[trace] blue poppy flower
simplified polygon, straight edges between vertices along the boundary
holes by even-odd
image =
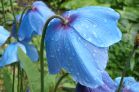
[[[80,83],[82,85],[92,88],[96,88],[100,86],[105,84],[102,77],[103,76],[101,72],[102,72],[106,71],[104,70],[106,66],[108,58],[108,47],[113,44],[121,40],[121,33],[118,28],[117,26],[117,22],[119,18],[119,14],[112,9],[104,7],[91,6],[89,7],[80,8],[76,10],[67,11],[62,15],[68,22],[67,24],[63,24],[59,19],[54,19],[50,24],[47,31],[46,36],[46,40],[45,38],[47,56],[49,72],[53,74],[57,73],[63,68],[69,72],[72,76],[75,81]]]
[[[21,41],[25,40],[28,41],[26,40],[30,41],[32,36],[32,35],[37,34],[41,35],[40,34],[42,33],[43,27],[46,21],[50,16],[54,15],[54,13],[41,1],[37,1],[33,3],[32,8],[32,9],[27,11],[24,15],[21,25],[19,29],[19,34],[18,32],[20,42]],[[19,17],[16,18],[19,19]]]
[[[104,72],[103,75],[103,77],[102,77],[105,84],[96,88],[90,88],[82,85],[78,83],[76,87],[76,92],[115,92],[116,86],[114,82],[110,77],[107,72]]]
[[[3,45],[10,35],[10,33],[4,28],[2,27],[4,26],[0,26],[0,46]]]
[[[32,61],[37,61],[38,59],[38,53],[34,46],[27,43],[23,41],[17,41],[19,42],[14,42],[8,45],[8,46],[5,50],[1,58],[0,59],[0,67],[3,67],[4,66],[18,61],[18,56],[17,53],[18,55],[17,51],[19,46],[29,57]],[[0,35],[2,35],[2,40],[1,38],[0,43],[2,43],[3,44],[9,36],[10,33],[6,32],[8,31],[2,27],[0,27]]]
[[[122,92],[139,92],[139,82],[138,82],[132,77],[125,77],[123,83]],[[115,82],[117,86],[118,87],[120,83],[121,77],[119,77],[115,79]]]

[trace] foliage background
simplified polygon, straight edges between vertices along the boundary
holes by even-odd
[[[45,1],[48,6],[58,14],[60,14],[66,10],[75,9],[80,7],[94,5],[105,6],[110,7],[114,9],[121,14],[121,18],[118,25],[120,28],[123,34],[123,38],[122,38],[121,42],[118,43],[114,45],[109,48],[109,60],[107,68],[107,70],[112,78],[114,78],[118,76],[121,76],[121,72],[124,68],[125,62],[128,60],[129,54],[131,51],[134,45],[134,41],[135,35],[139,30],[139,0],[42,0]],[[7,68],[1,69],[0,70],[1,75],[0,86],[0,90],[6,90],[6,92],[11,92],[11,89],[7,90],[12,84],[12,72],[11,74],[12,68],[9,66],[5,67]],[[130,65],[131,66],[127,74],[129,76],[134,76],[138,81],[139,79],[139,52],[137,49],[136,53],[132,59]],[[60,76],[62,76],[63,73],[62,72],[59,74],[54,76],[50,75],[47,74],[48,70],[47,69],[47,65],[46,63],[45,69],[46,75],[46,79],[47,91],[49,92],[53,92],[54,87]],[[70,76],[69,76],[65,78],[59,86],[59,87],[57,92],[72,92],[71,89],[74,92],[75,84],[71,78]],[[34,1],[32,0],[13,0],[14,9],[16,13],[17,14],[21,14],[21,13],[25,6],[32,3]],[[12,20],[13,18],[11,11],[9,0],[4,0],[5,12],[7,21],[8,20]],[[38,37],[33,39],[33,43],[38,49],[39,50],[40,37]],[[0,24],[2,24],[4,20],[2,15],[4,12],[2,11],[2,7],[0,4]],[[12,21],[8,21],[6,24],[6,27],[10,30],[12,26]],[[7,45],[2,46],[4,47],[0,47],[0,57],[3,51],[6,46]],[[39,71],[39,64],[35,64],[34,68],[35,66]],[[40,85],[36,83],[35,86],[39,86]],[[29,75],[33,77],[35,76],[31,75]],[[28,85],[28,81],[26,84]],[[31,70],[30,73],[32,73]],[[39,82],[39,77],[38,80]]]

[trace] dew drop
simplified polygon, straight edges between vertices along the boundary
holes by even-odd
[[[88,35],[84,34],[82,35],[85,37]]]
[[[69,60],[72,60],[72,57],[69,57]]]
[[[50,55],[50,57],[54,58],[54,55]]]
[[[93,56],[96,56],[95,52],[94,54],[93,52]]]
[[[79,73],[79,72],[77,72],[77,76],[81,75]]]
[[[59,52],[60,50],[58,47],[57,51]]]
[[[107,19],[104,19],[105,24],[107,21]]]
[[[90,38],[88,38],[88,41],[92,41],[92,39]]]
[[[95,28],[98,26],[95,24],[92,26]]]

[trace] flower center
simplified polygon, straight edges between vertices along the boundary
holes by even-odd
[[[37,9],[34,5],[32,8],[32,11],[36,11]]]

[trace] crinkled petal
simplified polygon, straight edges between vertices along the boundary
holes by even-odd
[[[25,14],[21,15],[22,14],[20,14],[16,16],[16,22],[18,22],[19,24],[20,20],[21,16],[22,16],[22,20],[24,18]]]
[[[32,6],[33,8],[34,9],[30,10],[24,15],[21,25],[19,29],[19,34],[18,32],[19,39],[23,41],[23,40],[27,41],[26,40],[28,41],[31,40],[32,35],[37,34],[41,35],[40,34],[42,33],[43,27],[46,21],[50,16],[54,15],[54,13],[41,1],[37,1],[35,2],[34,2]]]
[[[38,61],[39,56],[36,48],[32,45],[25,43],[24,44],[24,45],[26,49],[26,53],[32,61]]]
[[[123,80],[124,85],[123,83],[124,86],[129,86],[137,82],[136,81],[133,77],[124,77],[124,82]],[[115,80],[115,82],[117,86],[118,87],[120,83],[121,77],[117,77]]]
[[[103,71],[102,73],[103,77],[102,77],[105,84],[108,88],[114,91],[116,88],[116,84],[115,83],[106,71]],[[112,91],[111,90],[111,92],[112,92]]]
[[[134,83],[133,85],[129,86],[129,88],[131,91],[129,92],[139,92],[139,83]]]
[[[124,83],[123,86],[122,92],[139,92],[139,83],[132,77],[125,77],[123,83]],[[115,79],[116,85],[117,83],[117,88],[118,88],[121,78],[122,77],[119,77]]]
[[[76,91],[77,92],[115,92],[115,88],[116,89],[114,81],[111,79],[107,72],[103,71],[105,72],[102,72],[103,77],[103,81],[105,84],[96,88],[91,88],[81,85],[82,84],[77,84]]]
[[[19,46],[25,53],[26,51],[24,45],[20,43],[16,42],[17,43],[11,43],[5,50],[1,59],[0,60],[0,67],[2,67],[6,65],[11,64],[18,61],[17,52]]]
[[[121,40],[122,35],[118,27],[117,26],[117,22],[119,18],[119,14],[112,9],[110,8],[95,6],[90,6],[88,7],[80,8],[76,10],[68,11],[62,15],[68,19],[70,23],[68,24],[71,26],[86,40],[90,42],[96,46],[101,47],[107,47]]]
[[[4,26],[0,26],[0,46],[3,45],[10,35],[10,33],[4,28],[2,27]]]
[[[100,86],[98,85],[103,85],[101,70],[104,69],[106,64],[107,60],[107,48],[98,48],[93,45],[89,42],[85,40],[73,29],[69,27],[64,27],[55,21],[52,22],[47,31],[46,38],[46,48],[47,56],[49,71],[51,73],[55,73],[59,72],[61,68],[63,68],[69,72],[72,75],[73,79],[83,85],[86,85],[87,87],[94,88]],[[99,62],[103,63],[104,65],[98,65]],[[98,59],[95,57],[102,57],[102,59]],[[99,53],[101,51],[104,53]],[[98,53],[97,51],[98,49]],[[103,61],[104,59],[104,63]],[[93,51],[90,51],[91,50]]]

